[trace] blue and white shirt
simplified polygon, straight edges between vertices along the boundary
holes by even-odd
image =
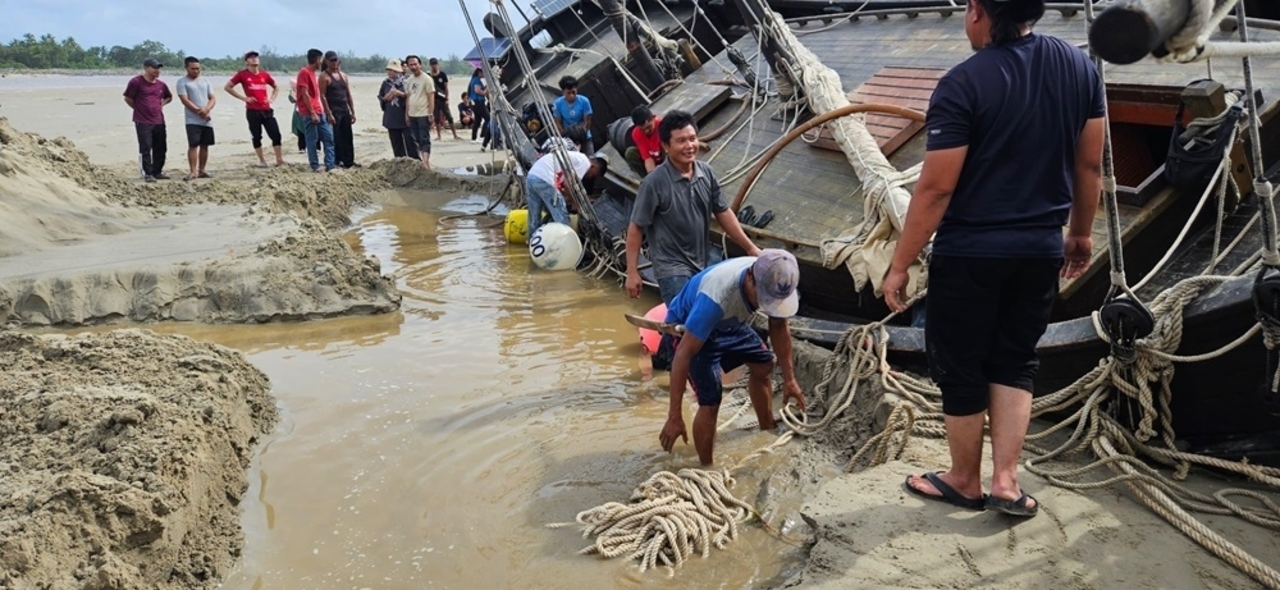
[[[693,276],[668,307],[666,322],[684,324],[687,333],[705,342],[716,329],[733,327],[737,324],[747,322],[756,310],[749,302],[745,289],[745,277],[748,270],[756,261],[756,257],[747,256],[729,259],[710,266]]]

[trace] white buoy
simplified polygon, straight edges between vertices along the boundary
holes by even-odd
[[[584,251],[580,239],[571,227],[560,223],[552,222],[540,226],[529,239],[528,243],[531,258],[538,267],[548,270],[568,270],[575,269],[581,260]]]

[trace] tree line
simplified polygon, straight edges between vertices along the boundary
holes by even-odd
[[[86,70],[139,69],[146,58],[156,58],[169,68],[180,69],[187,54],[180,49],[173,51],[160,42],[147,40],[130,47],[117,45],[111,47],[101,46],[83,47],[71,36],[60,41],[49,33],[39,37],[29,33],[0,46],[0,69],[25,69],[38,70],[53,69]],[[268,71],[292,72],[306,62],[305,54],[283,54],[270,46],[259,49],[261,66]],[[375,54],[368,56],[357,56],[350,52],[338,51],[344,70],[359,73],[383,73],[387,62],[391,57]],[[223,57],[198,56],[205,70],[220,71],[236,71],[243,67],[242,55],[230,55]],[[469,76],[474,68],[455,53],[439,57],[442,70],[454,76]],[[423,55],[424,67],[426,59],[431,56]],[[393,56],[401,60],[405,56]]]

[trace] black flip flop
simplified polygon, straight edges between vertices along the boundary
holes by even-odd
[[[774,214],[772,210],[767,210],[754,220],[753,226],[759,229],[764,229],[774,218]]]
[[[1040,502],[1028,494],[1024,491],[1018,499],[1014,500],[1009,500],[996,497],[991,495],[987,495],[985,501],[985,508],[1003,513],[1012,516],[1029,518],[1037,515]],[[1036,501],[1035,507],[1030,508],[1027,507],[1028,499]]]
[[[979,498],[969,498],[962,495],[938,476],[939,471],[922,474],[942,495],[940,496],[929,494],[912,486],[910,475],[904,481],[904,486],[910,493],[926,499],[947,503],[964,509],[981,511],[988,508],[989,496],[985,495]]]
[[[739,210],[736,215],[736,216],[741,224],[747,224],[747,221],[754,216],[754,207],[751,205],[747,205]]]

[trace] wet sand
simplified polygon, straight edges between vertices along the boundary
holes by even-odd
[[[667,577],[661,570],[640,576],[632,563],[575,555],[585,543],[573,530],[544,528],[606,501],[622,501],[653,471],[695,466],[691,446],[663,455],[654,440],[666,411],[665,378],[649,379],[623,312],[642,313],[657,302],[653,295],[629,301],[613,281],[535,270],[522,247],[505,244],[497,216],[442,217],[483,211],[494,182],[423,174],[410,162],[373,164],[390,153],[381,135],[358,136],[363,170],[331,177],[305,173],[296,154],[289,170],[249,170],[248,144],[214,147],[214,181],[145,185],[132,179],[133,132],[113,79],[12,90],[0,80],[0,112],[14,128],[75,138],[77,145],[4,132],[0,160],[0,270],[0,295],[43,270],[51,285],[95,273],[77,297],[56,290],[43,300],[83,311],[81,323],[118,322],[91,330],[77,350],[107,347],[90,379],[74,355],[46,352],[68,346],[47,328],[17,347],[32,368],[0,388],[0,432],[24,437],[0,461],[8,476],[0,489],[0,532],[41,523],[36,538],[64,531],[76,542],[49,553],[30,543],[0,553],[0,581],[19,588],[68,576],[152,588],[140,564],[172,568],[174,588],[378,588],[779,587],[1243,588],[1255,585],[1118,491],[1066,492],[1027,476],[1026,487],[1044,501],[1045,514],[1017,525],[990,514],[957,514],[903,492],[905,472],[944,467],[946,452],[935,440],[914,442],[903,461],[848,475],[838,474],[853,445],[877,428],[866,406],[821,440],[796,442],[740,471],[734,492],[757,505],[790,542],[752,525],[736,543]],[[309,297],[364,283],[367,288],[339,293],[333,319],[257,325],[262,319],[307,318],[274,283],[247,290],[212,289],[199,301],[218,301],[191,322],[146,323],[145,328],[235,348],[160,339],[132,347],[111,341],[126,315],[97,295],[115,288],[163,295],[138,274],[147,264],[190,266],[177,276],[241,286],[256,276],[293,273]],[[237,442],[205,454],[178,446],[176,455],[202,459],[144,491],[170,503],[160,484],[216,480],[187,511],[172,501],[157,545],[155,520],[132,491],[135,471],[107,472],[96,450],[57,437],[79,432],[143,455],[167,450],[171,439],[198,441],[222,431]],[[71,468],[117,478],[102,485],[120,492],[77,506],[91,515],[121,505],[140,517],[75,529],[64,503],[42,513],[21,513],[33,490],[66,483],[64,498],[85,498],[65,475]],[[161,404],[155,418],[96,403],[135,403],[138,389],[158,399],[189,400],[182,393],[209,378],[239,384],[209,389],[228,400],[207,422],[182,403]],[[1276,533],[1229,518],[1210,521],[1263,561],[1280,566]],[[718,439],[718,456],[728,465],[774,440],[774,434],[731,428]],[[460,142],[438,162],[483,164],[477,145]],[[268,377],[280,425],[252,443],[276,418],[252,383],[259,370]],[[272,257],[288,260],[281,268],[223,274],[213,264],[259,264]],[[802,384],[816,383],[822,352],[800,354]],[[254,315],[244,292],[295,312]],[[10,323],[43,326],[30,305]],[[222,112],[231,134],[240,126],[239,114]],[[222,354],[228,367],[198,364]],[[181,424],[180,432],[149,430],[166,423]],[[1222,486],[1199,472],[1196,485]],[[288,250],[289,237],[312,259]],[[350,263],[352,275],[324,266]]]

